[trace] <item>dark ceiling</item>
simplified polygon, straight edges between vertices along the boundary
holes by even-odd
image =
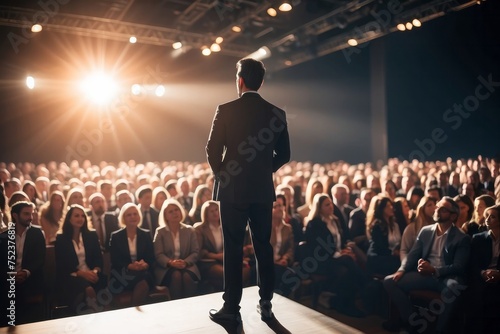
[[[205,45],[210,46],[219,35],[224,38],[220,53],[234,57],[243,57],[266,45],[272,53],[271,69],[277,70],[335,52],[348,47],[347,40],[354,37],[361,43],[369,41],[395,31],[398,23],[410,21],[417,18],[424,22],[476,4],[476,0],[329,0],[289,1],[294,8],[288,12],[278,12],[277,17],[271,17],[266,11],[272,7],[276,9],[284,1],[220,0],[199,0],[193,1],[171,0],[47,0],[43,1],[3,0],[0,9],[0,25],[26,30],[37,21],[43,23],[44,33],[53,32],[126,42],[131,35],[137,36],[138,43],[162,46],[169,49],[174,41],[183,41],[185,54],[200,52],[200,48]],[[231,28],[238,24],[243,30],[236,34]]]

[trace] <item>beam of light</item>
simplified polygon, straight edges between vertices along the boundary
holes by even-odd
[[[138,96],[136,95],[142,94],[140,93],[144,90],[143,89],[140,84],[133,84],[131,87],[131,92],[132,94]]]
[[[40,24],[35,24],[31,27],[31,31],[35,33],[41,32],[43,28],[42,27]]]
[[[206,46],[203,46],[202,49],[202,53],[204,56],[208,56],[210,55],[212,51]]]
[[[165,90],[166,91],[164,86],[162,85],[158,85],[155,90],[155,95],[159,97],[161,97],[165,94]]]
[[[178,49],[182,48],[183,45],[182,42],[178,41],[179,42],[175,42],[172,44],[172,48],[175,50],[179,50]]]
[[[286,2],[284,2],[279,6],[279,10],[285,12],[291,11],[292,9],[292,5],[285,1]]]
[[[97,72],[88,76],[81,84],[81,88],[88,98],[93,102],[99,104],[105,104],[111,101],[116,95],[118,90],[116,85],[112,78],[101,72]]]
[[[246,58],[252,58],[256,60],[262,60],[270,57],[271,56],[271,52],[269,48],[265,46],[263,46],[256,51],[245,57]]]
[[[135,44],[137,42],[137,38],[135,36],[131,36],[129,39],[129,41],[131,44]]]
[[[30,90],[34,89],[35,85],[35,81],[34,77],[30,76],[27,76],[26,81],[26,85]]]
[[[220,52],[221,50],[221,48],[219,44],[215,43],[213,43],[210,48],[211,51],[214,52]]]
[[[357,46],[358,44],[358,43],[356,39],[350,38],[352,39],[349,39],[347,43],[351,46]]]

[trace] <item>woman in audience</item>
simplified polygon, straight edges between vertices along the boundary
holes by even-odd
[[[492,196],[488,195],[482,195],[475,198],[474,203],[474,212],[472,218],[470,222],[466,223],[462,226],[463,231],[472,237],[476,233],[487,231],[487,227],[485,223],[484,210],[488,207],[495,205],[495,200]]]
[[[193,199],[193,203],[192,207],[189,212],[189,218],[192,223],[191,225],[197,222],[201,222],[201,209],[203,204],[207,201],[211,199],[212,192],[208,186],[204,185],[198,185],[194,192]]]
[[[56,278],[61,298],[68,304],[72,306],[73,310],[78,314],[95,311],[95,305],[97,293],[106,287],[106,277],[102,274],[103,262],[101,250],[96,231],[88,229],[88,220],[83,207],[77,204],[73,204],[66,213],[62,227],[61,233],[57,235],[55,243]]]
[[[170,197],[168,193],[164,187],[162,186],[158,186],[153,189],[152,194],[152,208],[158,212],[160,211],[164,201]]]
[[[433,216],[435,211],[436,205],[436,199],[432,198],[433,197],[424,196],[420,201],[416,211],[416,216],[413,222],[407,227],[403,233],[401,242],[400,251],[400,259],[402,264],[406,259],[407,255],[413,246],[422,227],[436,223],[434,222]]]
[[[395,221],[397,224],[399,228],[401,235],[404,231],[411,221],[410,216],[410,208],[407,200],[403,197],[396,197],[396,198],[393,203],[394,211],[394,215]]]
[[[65,206],[69,207],[74,204],[77,204],[81,206],[84,206],[84,193],[82,189],[78,187],[74,187],[69,190],[66,197],[65,202]]]
[[[314,254],[319,245],[329,245],[328,253],[331,256],[323,257],[318,262],[317,268],[314,273],[328,276],[329,286],[334,287],[337,294],[337,298],[332,299],[330,303],[337,311],[351,316],[360,317],[364,315],[355,305],[355,298],[357,293],[365,284],[366,278],[364,273],[355,261],[355,254],[352,248],[357,246],[352,242],[347,242],[345,236],[347,231],[343,231],[340,226],[338,219],[333,213],[334,205],[328,194],[315,194],[305,229],[306,253],[313,258],[318,258],[318,254]]]
[[[455,224],[457,228],[462,229],[462,226],[467,225],[470,221],[472,218],[473,213],[474,209],[474,205],[471,199],[467,195],[459,194],[453,198],[455,202],[459,205],[460,213]]]
[[[53,245],[55,242],[57,233],[60,228],[60,223],[62,219],[63,215],[63,211],[65,206],[63,193],[59,191],[54,191],[50,196],[49,201],[42,205],[40,209],[39,219],[40,223],[45,235],[46,245]]]
[[[401,235],[399,227],[394,218],[394,210],[392,202],[389,197],[381,196],[376,196],[371,201],[367,214],[367,236],[369,240],[369,248],[367,252],[367,270],[370,275],[385,276],[395,272],[399,268],[400,264],[399,250],[401,239]]]
[[[182,223],[185,219],[185,213],[181,205],[177,200],[170,198],[165,201],[160,212],[159,219],[159,227],[156,232],[154,243],[155,256],[157,265],[155,269],[155,277],[158,285],[168,286],[173,300],[174,299],[193,296],[196,290],[198,281],[200,280],[200,273],[196,264],[199,254],[199,248],[196,233],[193,227]]]
[[[121,229],[112,233],[110,238],[111,276],[112,277],[117,275],[116,280],[125,291],[132,291],[132,305],[138,306],[144,304],[149,291],[154,285],[152,270],[155,258],[153,244],[149,231],[138,227],[142,219],[142,215],[137,205],[132,203],[126,203],[120,211],[118,219]],[[120,280],[119,277],[127,276],[127,281]]]
[[[297,212],[305,223],[306,218],[311,210],[312,203],[313,199],[316,194],[324,193],[323,185],[321,181],[315,178],[311,178],[308,183],[305,194],[305,204],[297,208]]]
[[[22,190],[23,191],[28,195],[30,202],[34,204],[36,208],[40,208],[40,207],[43,203],[41,200],[36,188],[35,183],[29,180],[25,180],[24,183]]]

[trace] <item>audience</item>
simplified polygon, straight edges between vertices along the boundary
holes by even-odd
[[[65,206],[64,197],[63,193],[57,190],[51,193],[49,201],[43,204],[40,209],[39,220],[41,226],[44,232],[47,245],[53,245],[55,242],[57,233],[60,228],[60,224],[62,220]]]
[[[472,218],[469,222],[464,224],[462,227],[463,231],[472,237],[474,234],[486,231],[487,229],[485,222],[484,211],[487,207],[491,207],[495,204],[495,200],[492,196],[488,195],[481,195],[474,199],[474,210]]]

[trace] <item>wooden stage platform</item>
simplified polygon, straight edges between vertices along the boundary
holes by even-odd
[[[208,317],[208,313],[211,308],[220,308],[222,304],[222,293],[215,293],[206,295],[142,306],[138,308],[129,308],[92,314],[46,321],[17,326],[13,328],[1,328],[0,332],[5,333],[28,334],[59,334],[134,334],[145,333],[149,334],[164,333],[198,333],[208,334],[227,333],[222,327],[212,322]],[[273,301],[273,309],[277,319],[289,332],[294,333],[360,333],[360,331],[284,297],[275,294]],[[244,289],[241,307],[244,334],[256,333],[274,333],[261,319],[255,308],[259,299],[257,286]]]

